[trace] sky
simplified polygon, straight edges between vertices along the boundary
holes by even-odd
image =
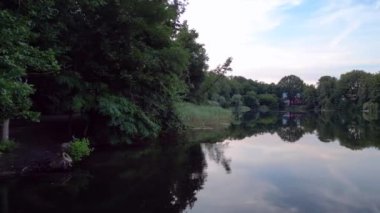
[[[244,77],[260,81],[277,83],[283,76],[295,74],[308,83],[316,83],[319,77],[326,75],[338,77],[343,73],[356,69],[363,70],[374,73],[380,71],[380,0],[188,0],[188,5],[182,19],[187,20],[190,27],[195,29],[199,34],[198,42],[204,44],[210,59],[209,64],[211,69],[222,63],[229,57],[233,57],[232,69],[231,75]]]

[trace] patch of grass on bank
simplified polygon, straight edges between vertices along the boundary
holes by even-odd
[[[191,103],[186,102],[176,103],[176,109],[181,120],[187,127],[194,128],[220,128],[228,126],[233,120],[232,111],[218,106],[198,105]]]

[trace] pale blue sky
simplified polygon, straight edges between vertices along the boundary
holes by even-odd
[[[227,57],[232,56],[234,60],[232,67],[234,68],[233,75],[239,75],[256,80],[268,82],[278,82],[282,76],[296,74],[308,83],[315,83],[320,76],[327,75],[336,76],[354,69],[361,69],[371,72],[380,72],[380,19],[380,0],[189,0],[189,4],[183,18],[187,20],[191,28],[196,29],[200,35],[199,42],[204,43],[210,58],[210,63],[211,68],[223,62]]]

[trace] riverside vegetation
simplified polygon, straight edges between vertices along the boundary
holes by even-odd
[[[284,76],[279,82],[270,84],[231,75],[232,57],[214,68],[209,68],[206,50],[203,45],[197,42],[198,33],[179,18],[185,10],[187,1],[180,0],[0,0],[0,118],[2,133],[0,148],[0,206],[1,212],[71,212],[269,212],[370,212],[380,209],[380,168],[376,165],[380,158],[380,121],[378,117],[378,105],[380,101],[380,74],[356,70],[345,73],[338,77],[322,76],[315,85],[309,85],[295,75]]]
[[[38,122],[40,115],[79,115],[85,122],[85,128],[75,136],[117,143],[133,143],[158,137],[164,133],[177,131],[183,128],[185,123],[192,127],[204,127],[218,123],[226,124],[231,122],[231,110],[236,118],[240,118],[239,112],[246,110],[276,111],[286,109],[290,103],[301,105],[304,110],[331,110],[336,109],[363,110],[377,113],[380,96],[380,74],[373,74],[356,70],[341,75],[339,79],[329,76],[324,76],[319,79],[317,86],[305,84],[299,77],[292,75],[283,77],[277,84],[269,84],[237,76],[226,76],[231,70],[232,57],[214,69],[209,69],[207,53],[203,45],[197,42],[198,34],[195,29],[190,29],[185,21],[180,22],[180,16],[185,10],[187,2],[179,0],[171,1],[128,0],[114,1],[57,0],[31,1],[4,0],[0,2],[0,106],[0,119],[2,123],[2,141],[9,141],[10,123],[12,119],[27,119]]]
[[[75,162],[81,161],[83,158],[88,157],[93,150],[93,149],[90,148],[90,142],[87,138],[83,138],[81,139],[74,139],[74,140],[70,142],[68,149],[68,154],[73,158],[71,159]]]

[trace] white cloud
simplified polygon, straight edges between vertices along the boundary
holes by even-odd
[[[358,36],[362,30],[371,30],[371,32],[380,32],[380,5],[380,1],[369,4],[362,4],[351,0],[329,1],[323,1],[325,5],[312,11],[306,11],[311,14],[305,18],[295,13],[289,13],[293,9],[308,3],[309,0],[191,0],[183,18],[188,20],[189,25],[200,33],[199,42],[204,43],[210,58],[211,69],[231,55],[234,59],[233,66],[234,70],[233,75],[241,75],[252,79],[275,82],[285,75],[296,74],[308,82],[315,82],[321,75],[332,75],[336,76],[353,68],[379,65],[380,70],[380,42],[376,42],[378,36],[369,34]],[[292,32],[291,36],[282,34],[278,29],[285,29]],[[290,18],[294,22],[288,22]]]
[[[277,9],[286,6],[299,4],[301,0],[237,0],[190,0],[184,19],[187,19],[190,26],[196,29],[200,34],[199,41],[205,44],[211,58],[210,62],[211,66],[215,66],[219,63],[221,63],[229,56],[234,56],[238,51],[251,43],[255,40],[255,34],[271,30],[280,24],[283,17],[281,13],[275,13]]]

